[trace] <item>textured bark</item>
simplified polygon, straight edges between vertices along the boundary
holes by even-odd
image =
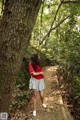
[[[3,18],[2,19],[0,29],[0,112],[8,112],[10,103],[11,103],[11,94],[15,84],[19,70],[20,70],[21,63],[23,58],[25,49],[28,45],[29,41],[30,41],[31,33],[35,24],[36,18],[38,14],[39,9],[41,4],[41,0],[6,0],[4,8]]]

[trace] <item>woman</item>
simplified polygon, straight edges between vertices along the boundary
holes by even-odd
[[[45,89],[44,76],[43,71],[42,73],[42,68],[39,61],[39,57],[38,54],[33,54],[31,58],[31,62],[29,64],[29,71],[31,75],[31,78],[29,84],[29,89],[32,89],[33,91],[33,105],[34,109],[33,112],[33,116],[36,116],[36,107],[37,93],[39,92],[40,97],[42,104],[43,107],[46,108],[46,104],[44,104],[43,89]]]

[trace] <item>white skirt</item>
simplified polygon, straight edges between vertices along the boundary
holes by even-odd
[[[36,91],[40,91],[44,89],[45,89],[45,84],[44,79],[37,80],[37,79],[31,76],[29,83],[29,89],[32,89]]]

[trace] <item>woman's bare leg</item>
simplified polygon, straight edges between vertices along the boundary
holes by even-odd
[[[42,105],[44,102],[44,96],[43,91],[39,91],[39,93]]]
[[[36,106],[37,96],[37,92],[35,90],[33,93],[33,108],[35,112],[36,110]]]
[[[47,108],[46,104],[44,102],[44,96],[43,91],[39,91],[40,98],[42,103],[42,106],[45,108]]]

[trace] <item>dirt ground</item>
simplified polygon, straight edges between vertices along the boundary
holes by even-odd
[[[44,96],[45,96],[44,98],[45,102],[47,105],[47,109],[42,108],[39,96],[38,95],[37,104],[37,116],[35,117],[32,116],[33,104],[31,99],[31,101],[27,107],[25,105],[24,109],[19,110],[18,109],[14,115],[13,113],[10,120],[73,120],[73,118],[70,114],[70,112],[67,108],[65,104],[63,102],[60,89],[59,90],[59,85],[56,72],[57,70],[57,66],[48,66],[44,68],[44,72],[45,78],[46,88],[44,92]]]

